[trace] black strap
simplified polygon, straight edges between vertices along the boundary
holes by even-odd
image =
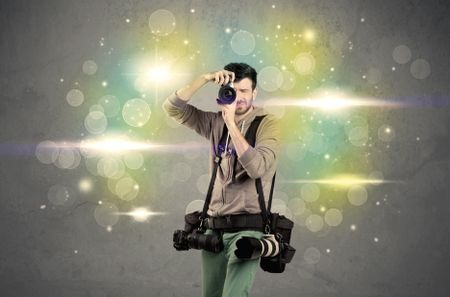
[[[275,171],[273,178],[272,179],[270,194],[269,195],[268,207],[266,210],[266,207],[262,185],[261,178],[257,178],[256,181],[255,180],[258,196],[258,200],[260,205],[261,211],[261,215],[262,215],[265,227],[265,231],[266,233],[270,233],[270,229],[266,229],[271,227],[270,226],[270,217],[272,201],[274,185],[275,181],[276,173]]]
[[[216,178],[218,167],[221,161],[221,157],[220,153],[217,148],[215,148],[215,152],[214,165],[210,181],[206,198],[204,204],[201,216],[201,220],[203,221],[207,216],[207,212],[211,201],[214,184]],[[226,124],[224,124],[222,135],[219,141],[219,144],[222,143],[227,134],[228,130]]]
[[[268,228],[270,224],[270,214],[272,202],[273,192],[275,180],[276,172],[272,179],[271,187],[267,209],[266,207],[263,188],[261,178],[258,178],[255,180],[256,188],[258,195],[258,199],[261,211],[261,215],[262,215],[265,226]],[[252,123],[257,121],[257,125],[249,127],[246,134],[246,139],[254,148],[256,141],[256,134],[259,124],[265,116],[255,117],[255,119]]]
[[[218,167],[221,161],[220,153],[218,149],[215,149],[215,153],[214,166],[212,173],[207,195],[205,201],[202,212],[201,217],[202,222],[207,216],[207,212],[211,201],[213,188],[217,173]],[[267,211],[264,199],[264,193],[263,193],[261,180],[260,178],[256,179],[256,185],[261,212],[265,226],[269,226],[269,216],[268,211],[270,212],[273,190],[275,178],[275,174],[272,180],[272,182],[269,200],[269,209]],[[256,116],[250,125],[246,133],[245,138],[250,145],[254,147],[256,142],[256,133],[259,126],[265,115],[260,116]],[[221,137],[218,143],[220,144],[224,142],[224,138],[226,142],[226,139],[228,130],[226,124],[224,125]],[[201,224],[200,228],[203,228],[203,224]]]

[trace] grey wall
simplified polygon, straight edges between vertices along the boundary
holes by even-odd
[[[338,69],[333,81],[361,94],[389,99],[416,98],[415,107],[395,109],[374,109],[372,118],[377,123],[388,122],[395,128],[396,136],[388,150],[383,146],[370,148],[371,169],[382,171],[385,178],[404,182],[379,186],[370,190],[368,203],[360,207],[345,207],[343,224],[319,235],[297,225],[292,241],[298,253],[282,276],[258,272],[253,290],[254,296],[408,296],[441,297],[450,296],[450,245],[449,238],[450,216],[449,95],[450,5],[445,1],[277,1],[111,1],[4,1],[0,2],[0,148],[0,296],[200,296],[199,252],[179,253],[171,248],[172,230],[181,227],[185,207],[191,200],[203,197],[196,185],[198,177],[208,172],[205,150],[192,156],[176,153],[145,155],[147,173],[140,172],[137,177],[142,189],[135,201],[117,201],[118,208],[125,212],[133,206],[149,206],[168,215],[154,217],[145,223],[137,223],[123,216],[109,233],[95,221],[94,212],[98,200],[117,200],[107,189],[105,179],[90,174],[82,164],[74,170],[64,170],[40,163],[34,153],[35,146],[43,140],[80,140],[84,131],[83,123],[88,107],[71,108],[64,97],[78,80],[87,97],[102,94],[98,87],[91,87],[81,68],[85,60],[94,59],[100,68],[96,79],[109,78],[111,83],[123,84],[121,96],[136,96],[126,87],[127,83],[110,74],[117,61],[126,64],[128,56],[137,55],[142,47],[150,51],[154,41],[147,25],[149,15],[158,8],[169,9],[177,18],[177,41],[189,36],[202,51],[204,57],[195,61],[189,75],[216,69],[235,56],[228,49],[214,51],[208,43],[227,26],[262,32],[272,25],[285,21],[292,32],[295,24],[312,26],[320,33],[324,59],[331,55]],[[163,89],[153,103],[152,121],[145,130],[133,135],[152,140],[151,133],[161,142],[203,141],[186,128],[172,129],[159,108],[161,100],[177,85]],[[431,74],[425,79],[416,79],[410,74],[409,65],[397,65],[392,58],[393,48],[404,43],[412,50],[412,61],[423,57],[431,66]],[[74,201],[68,206],[53,206],[48,200],[48,189],[55,184],[63,184],[74,190]],[[340,31],[353,43],[352,53],[337,54],[327,40]],[[189,166],[191,174],[187,181],[167,180],[178,168],[180,162]],[[376,85],[363,83],[360,77],[372,68],[382,69]],[[94,189],[88,194],[77,191],[78,180],[87,176],[93,179]],[[309,265],[304,251],[312,247],[321,252],[320,261]],[[287,180],[289,161],[283,157],[280,166],[281,175]],[[289,198],[299,196],[297,187],[283,190]],[[355,232],[349,231],[352,224],[359,226]],[[298,13],[298,18],[283,19]],[[99,47],[103,36],[106,46]],[[106,48],[113,48],[113,54],[108,54]],[[178,47],[173,42],[163,46]],[[271,97],[262,91],[262,98]]]

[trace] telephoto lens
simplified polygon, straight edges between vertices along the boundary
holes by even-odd
[[[220,104],[224,105],[225,104],[231,104],[235,101],[236,97],[236,92],[234,88],[233,87],[232,83],[228,83],[220,88],[218,94],[217,103]]]
[[[273,234],[269,234],[260,239],[249,237],[243,237],[236,242],[237,249],[235,250],[235,254],[239,259],[248,260],[253,260],[257,259],[261,257],[273,257],[279,254],[280,250],[279,243]]]
[[[206,234],[202,231],[195,230],[187,236],[187,239],[189,247],[195,249],[202,249],[210,252],[217,253],[221,252],[224,248],[222,238],[218,235],[214,233],[212,234]]]

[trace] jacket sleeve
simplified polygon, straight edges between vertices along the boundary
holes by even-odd
[[[280,147],[280,130],[278,121],[271,115],[267,115],[263,120],[258,128],[256,135],[255,147],[250,146],[239,159],[239,161],[249,176],[249,177],[254,179],[262,177],[271,167],[275,165],[277,161],[277,157]]]
[[[213,120],[217,117],[217,113],[203,111],[187,103],[186,101],[182,100],[176,96],[176,93],[173,93],[167,98],[163,104],[163,108],[167,115],[172,118],[179,123],[184,125],[192,129],[202,136],[209,139],[211,133]]]

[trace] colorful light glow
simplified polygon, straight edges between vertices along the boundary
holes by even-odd
[[[304,179],[292,180],[284,181],[284,183],[310,184],[319,184],[332,185],[348,187],[348,186],[368,184],[380,184],[397,183],[401,183],[401,181],[386,180],[380,179],[366,179],[355,176],[337,176],[339,177],[324,179]]]

